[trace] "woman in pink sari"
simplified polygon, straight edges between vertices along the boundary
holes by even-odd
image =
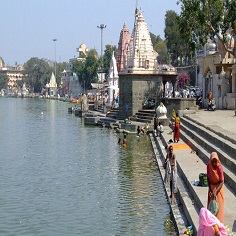
[[[197,236],[227,236],[227,231],[224,226],[224,224],[220,222],[218,218],[213,215],[210,211],[205,208],[201,208],[199,216],[199,227],[198,229]]]
[[[212,152],[211,154],[209,163],[207,165],[207,176],[209,189],[208,190],[208,201],[207,206],[209,205],[210,201],[210,200],[215,199],[219,204],[219,211],[216,216],[220,221],[222,223],[224,223],[224,191],[223,187],[224,181],[224,174],[223,170],[222,165],[216,152]]]

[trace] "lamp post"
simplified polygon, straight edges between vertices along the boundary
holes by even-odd
[[[99,28],[101,31],[101,82],[104,82],[102,81],[103,77],[102,79],[103,75],[103,29],[107,28],[105,27],[107,26],[103,24],[99,24],[101,25],[96,27]]]
[[[55,80],[56,78],[56,43],[57,39],[53,39],[54,43],[54,50],[55,58],[54,62],[55,72]]]

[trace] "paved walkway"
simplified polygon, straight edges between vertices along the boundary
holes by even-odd
[[[196,154],[191,152],[191,148],[186,145],[181,139],[180,142],[172,144],[174,148],[174,152],[177,158],[178,164],[186,175],[187,178],[191,184],[190,188],[193,188],[196,194],[199,198],[205,208],[207,204],[207,194],[208,188],[201,187],[193,185],[194,181],[199,179],[199,173],[206,173],[206,166],[200,158]],[[188,114],[189,117],[199,123],[203,124],[208,127],[218,132],[222,133],[236,143],[236,116],[234,116],[234,111],[225,110],[207,111],[203,110],[199,110],[194,114]],[[225,187],[225,223],[229,228],[235,235],[236,229],[236,198],[234,194]],[[194,200],[190,199],[186,196],[185,201],[190,214],[194,214]],[[168,140],[173,138],[173,135],[170,131],[172,130],[168,127],[164,127],[163,137],[168,143]],[[198,226],[198,214],[193,219],[196,229]]]

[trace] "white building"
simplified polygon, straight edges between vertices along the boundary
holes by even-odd
[[[48,92],[50,97],[55,97],[53,96],[57,95],[57,85],[55,76],[53,72],[52,71],[51,79],[50,77],[50,81],[47,85],[46,83],[46,87],[48,90]]]
[[[110,63],[110,67],[108,79],[107,78],[108,84],[108,101],[107,101],[109,105],[115,105],[114,102],[119,93],[118,82],[119,77],[118,74],[116,59],[113,51],[113,54]]]

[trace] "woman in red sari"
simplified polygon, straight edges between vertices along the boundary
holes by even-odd
[[[174,119],[174,136],[173,138],[174,142],[177,142],[177,144],[180,139],[180,117],[179,117],[177,112],[176,114],[174,110],[173,109],[172,115]]]
[[[209,189],[208,192],[208,201],[207,206],[209,205],[210,201],[210,200],[215,198],[216,200],[219,204],[219,211],[217,215],[215,216],[221,221],[219,222],[224,223],[224,191],[223,187],[224,181],[224,174],[222,165],[216,152],[212,152],[210,158],[210,160],[207,165],[207,176]]]

